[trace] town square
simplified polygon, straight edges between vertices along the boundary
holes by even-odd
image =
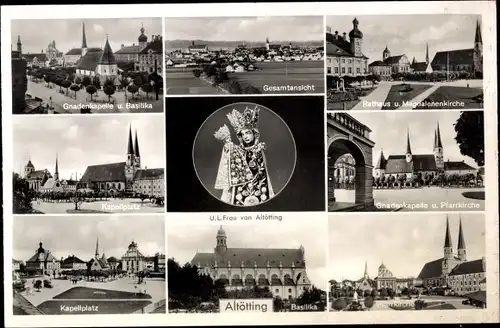
[[[34,221],[26,217],[17,217],[14,223],[13,234],[14,241],[12,265],[14,315],[107,314],[152,313],[166,313],[165,295],[165,250],[163,219],[155,217],[143,217],[140,222],[132,217],[121,217],[117,220],[104,216],[97,216],[74,219],[63,216],[43,216]],[[68,234],[71,229],[74,233]],[[50,231],[45,229],[50,226]]]
[[[130,113],[163,112],[163,40],[161,34],[161,18],[145,18],[141,20],[129,19],[46,20],[44,29],[37,29],[37,20],[15,20],[12,24],[12,43],[16,42],[12,47],[13,114],[63,114],[86,113]],[[49,37],[51,41],[47,44]]]
[[[326,38],[327,96],[329,110],[402,110],[425,109],[476,109],[483,108],[483,43],[480,17],[476,15],[455,15],[385,15],[352,17],[344,16],[326,16]],[[431,31],[440,32],[434,38]]]

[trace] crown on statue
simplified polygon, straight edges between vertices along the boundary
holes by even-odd
[[[251,129],[256,128],[258,123],[259,117],[259,112],[260,110],[257,105],[254,109],[247,107],[242,113],[234,109],[231,113],[227,115],[227,117],[235,131],[239,131],[243,129]]]
[[[219,140],[223,141],[230,137],[230,131],[228,127],[225,124],[219,128],[214,134],[214,137]]]

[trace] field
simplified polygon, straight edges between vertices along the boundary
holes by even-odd
[[[474,88],[470,87],[448,86],[441,86],[424,100],[426,101],[431,102],[456,101],[464,102],[464,107],[441,106],[421,105],[417,106],[417,109],[482,109],[484,105],[472,98],[482,95],[482,89]]]
[[[255,66],[260,70],[237,73],[229,73],[230,80],[240,82],[242,86],[251,85],[260,90],[260,92],[267,94],[292,93],[324,93],[324,61],[319,60],[317,61],[277,62],[268,62],[256,63]],[[194,68],[169,68],[166,73],[167,77],[167,94],[220,94],[220,91],[204,82],[199,79],[195,78],[192,72]],[[293,86],[310,86],[309,91],[273,91],[265,90],[265,86],[274,87]]]

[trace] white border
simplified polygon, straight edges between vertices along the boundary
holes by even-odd
[[[499,270],[498,209],[498,182],[497,115],[496,34],[496,3],[491,1],[459,2],[440,2],[423,1],[419,2],[308,3],[252,3],[127,5],[16,6],[2,7],[1,26],[2,72],[3,148],[4,214],[4,239],[4,269],[7,273],[5,281],[5,326],[40,327],[59,327],[71,325],[76,326],[114,326],[207,325],[207,319],[213,324],[293,324],[350,323],[362,324],[373,323],[470,323],[499,322],[499,287],[498,274]],[[10,19],[70,18],[167,17],[235,16],[290,15],[348,15],[352,16],[373,15],[415,15],[418,9],[418,14],[482,14],[484,53],[484,103],[486,138],[485,160],[486,164],[486,244],[488,268],[487,276],[488,290],[488,308],[484,310],[417,311],[317,313],[271,313],[257,321],[255,316],[236,314],[200,314],[132,315],[78,315],[67,318],[63,316],[12,316],[11,256],[12,252],[12,201],[11,197],[12,183],[12,144],[8,141],[12,139],[11,88],[11,82],[10,59]],[[182,214],[178,216],[168,214],[168,220],[186,220],[196,214]],[[319,213],[299,213],[312,224]],[[421,215],[426,213],[415,212],[410,215]],[[350,215],[344,212],[336,215]]]

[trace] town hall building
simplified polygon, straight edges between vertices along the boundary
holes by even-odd
[[[235,290],[253,286],[268,287],[273,294],[282,298],[296,298],[312,286],[306,272],[305,257],[305,251],[303,247],[296,249],[245,248],[228,248],[226,233],[221,226],[216,235],[216,246],[213,253],[196,253],[191,262],[200,272],[211,276],[213,280],[218,280],[224,283],[227,290]]]
[[[409,130],[407,136],[406,154],[396,155],[391,155],[386,159],[382,150],[378,161],[374,169],[374,177],[406,175],[407,181],[415,175],[421,174],[423,176],[427,174],[434,176],[439,173],[444,173],[445,175],[458,174],[477,174],[477,169],[470,166],[463,161],[444,161],[443,148],[438,122],[434,135],[433,154],[413,154],[411,148]]]
[[[363,53],[363,34],[358,27],[359,23],[356,17],[353,21],[353,28],[349,33],[349,40],[347,40],[347,34],[344,32],[342,36],[336,30],[333,35],[331,28],[327,26],[326,35],[326,56],[327,76],[363,76],[368,74],[368,58]]]

